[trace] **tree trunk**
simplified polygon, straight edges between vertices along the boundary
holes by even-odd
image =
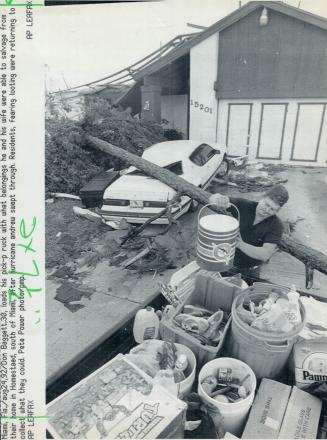
[[[121,159],[141,170],[147,174],[157,179],[166,184],[180,193],[188,196],[202,204],[209,204],[209,198],[211,194],[197,187],[171,172],[156,165],[146,160],[120,148],[90,135],[86,134],[86,140],[94,147],[104,152]],[[305,264],[327,275],[327,256],[320,252],[295,240],[288,235],[284,234],[279,247],[282,250],[297,258]],[[214,205],[211,209],[215,210]]]

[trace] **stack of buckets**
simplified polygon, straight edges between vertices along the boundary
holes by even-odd
[[[197,262],[200,267],[209,271],[224,272],[230,269],[233,265],[233,261],[235,253],[236,243],[239,232],[239,221],[233,217],[226,215],[213,213],[208,207],[211,205],[206,205],[199,211],[198,226],[197,255]],[[232,205],[238,211],[236,206]]]

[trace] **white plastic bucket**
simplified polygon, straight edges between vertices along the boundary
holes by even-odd
[[[197,263],[202,268],[211,271],[222,272],[226,271],[232,267],[234,258],[237,239],[239,232],[239,220],[233,217],[226,215],[214,213],[209,208],[209,214],[207,214],[209,205],[205,205],[199,212],[198,223],[197,254]],[[239,218],[239,212],[236,206],[232,205],[237,211]]]
[[[191,349],[182,344],[178,343],[173,343],[176,347],[177,352],[177,356],[183,353],[187,358],[188,362],[188,366],[184,372],[185,376],[185,380],[181,382],[176,384],[179,399],[186,396],[190,393],[195,379],[196,367],[197,364],[195,356]],[[150,346],[152,343],[156,345],[160,343],[164,344],[164,341],[152,340],[148,340],[147,343]]]
[[[257,383],[255,375],[251,368],[243,362],[232,358],[219,358],[211,361],[204,365],[199,374],[198,388],[198,392],[214,422],[216,427],[222,426],[226,431],[238,436],[240,436],[244,427],[247,415],[253,402]],[[211,375],[217,377],[219,367],[220,368],[231,368],[233,372],[233,376],[243,379],[249,373],[249,378],[242,384],[251,392],[246,398],[234,403],[227,403],[219,402],[209,396],[204,390],[201,384],[204,378]]]

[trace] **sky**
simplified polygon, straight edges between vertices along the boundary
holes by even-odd
[[[56,6],[38,9],[40,17],[39,22],[42,43],[40,47],[40,51],[46,65],[46,83],[47,91],[63,90],[67,88],[81,85],[102,78],[130,65],[159,48],[171,39],[180,34],[198,32],[200,30],[187,26],[187,22],[208,27],[248,1],[245,0],[190,0],[164,0],[151,2],[138,2],[107,4]],[[327,18],[327,0],[284,0],[288,4]]]

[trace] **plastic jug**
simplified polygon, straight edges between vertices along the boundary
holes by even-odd
[[[299,302],[299,294],[296,290],[295,286],[293,284],[291,287],[290,293],[289,291],[287,295],[289,300],[288,308],[285,311],[287,317],[290,323],[294,326],[296,326],[300,324],[302,319],[301,316]]]
[[[159,319],[152,307],[148,306],[146,309],[142,309],[137,312],[134,321],[133,332],[134,338],[137,343],[140,343],[147,339],[156,339],[158,335],[159,329]]]

